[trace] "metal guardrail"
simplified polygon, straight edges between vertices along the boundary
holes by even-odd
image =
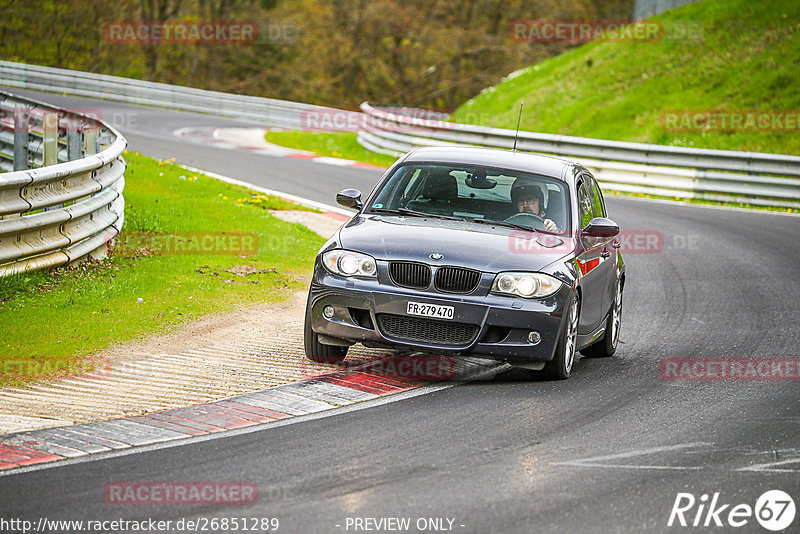
[[[124,200],[123,196],[125,163],[121,156],[126,146],[126,141],[120,133],[101,121],[76,113],[60,109],[38,101],[0,91],[0,169],[15,171],[0,173],[0,277],[34,269],[50,268],[79,261],[87,257],[97,258],[106,255],[108,242],[120,232],[124,221]]]
[[[219,92],[113,76],[10,62],[0,60],[0,85],[29,89],[65,93],[134,104],[163,107],[178,110],[213,114],[230,117],[264,126],[273,126],[292,129],[304,129],[304,113],[313,110],[317,112],[338,111],[330,108],[288,101]]]
[[[375,108],[366,103],[362,105],[363,117],[358,113],[287,101],[231,94],[75,71],[0,61],[0,84],[33,89],[64,92],[97,98],[233,117],[262,125],[296,129],[310,129],[312,117],[334,118],[358,124],[358,142],[369,150],[392,155],[400,155],[415,147],[454,144],[503,148],[511,148],[515,131],[504,129],[449,123],[430,118],[410,117]],[[623,142],[527,132],[519,132],[518,150],[557,155],[580,161],[607,187],[619,191],[760,205],[800,208],[800,157],[794,156],[697,149]],[[4,158],[0,153],[0,169]],[[38,146],[31,148],[38,155]]]
[[[520,131],[517,144],[518,150],[562,156],[578,161],[590,169],[605,187],[620,191],[758,205],[800,208],[800,157],[795,156],[688,148],[613,141]],[[511,130],[428,120],[391,113],[364,103],[361,108],[368,118],[364,122],[368,127],[358,133],[358,142],[368,150],[398,156],[416,147],[425,146],[464,145],[511,149],[516,131]]]
[[[636,0],[634,4],[633,15],[634,19],[639,20],[659,14],[665,11],[691,3],[698,1],[696,0]]]

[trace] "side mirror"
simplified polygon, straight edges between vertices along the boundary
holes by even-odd
[[[604,238],[612,238],[617,236],[620,231],[618,225],[610,219],[597,217],[591,220],[589,224],[582,230],[582,234],[589,237]]]
[[[363,205],[361,192],[356,189],[346,189],[339,192],[336,197],[337,203],[345,207],[353,209],[360,210]]]

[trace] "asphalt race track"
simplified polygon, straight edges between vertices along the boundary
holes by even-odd
[[[163,159],[175,158],[180,163],[249,182],[259,186],[329,204],[335,204],[335,194],[347,185],[361,189],[366,194],[375,184],[382,172],[371,169],[346,168],[287,158],[265,156],[244,151],[232,151],[211,146],[183,142],[172,133],[177,129],[184,127],[256,127],[260,125],[214,116],[91,100],[11,88],[6,88],[9,92],[36,99],[55,105],[88,113],[99,113],[101,118],[122,132],[128,142],[128,149],[139,152],[151,157]]]
[[[425,532],[680,532],[687,529],[666,526],[678,493],[718,495],[718,505],[731,505],[718,517],[726,522],[729,510],[740,503],[754,507],[759,495],[774,488],[800,498],[800,382],[796,380],[687,381],[662,378],[663,358],[796,358],[800,311],[800,217],[717,209],[613,197],[607,199],[610,215],[623,229],[662,235],[657,248],[628,252],[621,346],[613,359],[579,359],[571,379],[559,382],[535,382],[515,373],[332,416],[125,455],[113,455],[0,477],[1,517],[63,519],[279,518],[279,532],[357,532],[355,518],[409,518],[412,533],[422,517]],[[332,204],[336,191],[350,186],[369,191],[381,173],[373,170],[345,168],[182,143],[171,132],[181,126],[242,126],[233,120],[11,90],[59,105],[101,109],[105,118],[114,112],[136,116],[134,122],[118,125],[132,149],[153,157],[167,158],[273,189]],[[123,481],[246,481],[259,485],[259,501],[245,506],[118,506],[104,500],[104,485]],[[713,531],[766,532],[751,516],[744,527],[696,529]],[[428,518],[445,518],[440,529],[432,528]],[[695,520],[697,505],[685,514],[688,522]],[[786,531],[800,532],[800,517]]]

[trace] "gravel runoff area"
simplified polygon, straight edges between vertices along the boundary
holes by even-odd
[[[168,334],[152,336],[144,340],[121,344],[90,357],[103,363],[100,370],[84,376],[39,383],[23,387],[0,388],[0,434],[123,417],[216,400],[337,370],[338,366],[316,364],[304,358],[302,335],[305,292],[289,294],[282,303],[257,305],[229,313],[205,317]],[[304,211],[280,211],[272,214],[287,221],[303,224],[324,237],[331,236],[343,222],[323,214]],[[352,347],[348,360],[363,361],[385,356],[384,352]]]

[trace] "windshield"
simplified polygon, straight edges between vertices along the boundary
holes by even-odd
[[[405,164],[397,168],[377,193],[368,209],[368,213],[396,212],[406,214],[421,214],[480,222],[495,222],[543,232],[565,233],[569,226],[566,192],[563,182],[533,174],[510,170],[446,164],[422,164]]]

